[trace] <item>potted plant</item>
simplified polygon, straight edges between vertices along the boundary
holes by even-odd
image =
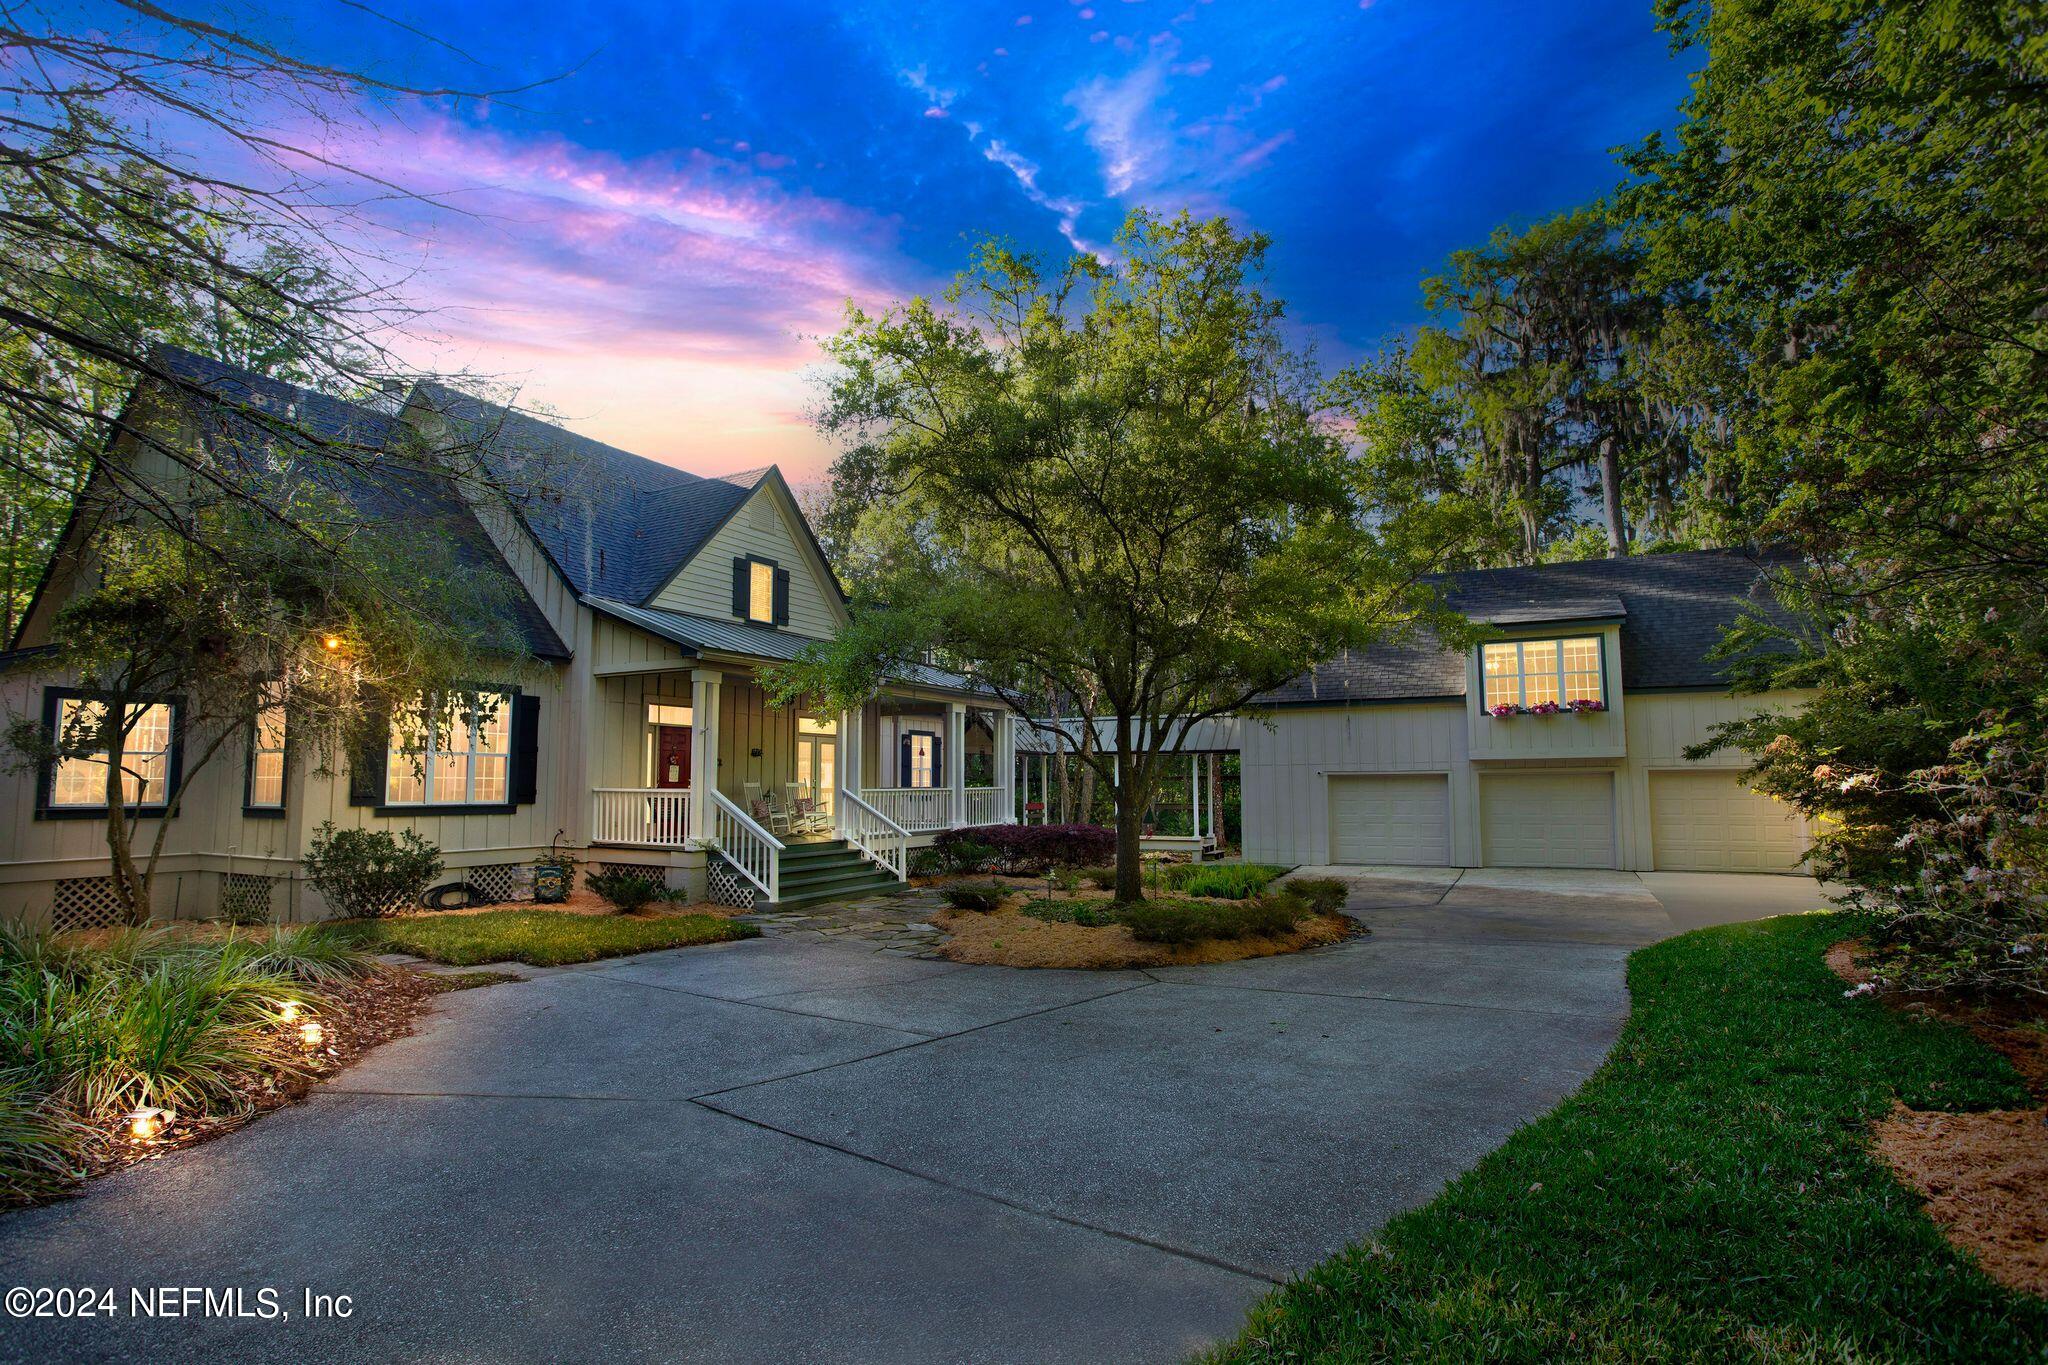
[[[537,903],[563,903],[573,886],[577,860],[561,846],[566,831],[559,828],[551,844],[550,852],[534,861],[534,898]]]
[[[1545,701],[1533,705],[1527,708],[1529,714],[1543,716],[1547,716],[1559,714],[1563,708],[1557,702]]]
[[[1495,719],[1504,720],[1519,714],[1520,708],[1513,703],[1504,703],[1487,708],[1487,714]]]
[[[1570,702],[1569,707],[1574,713],[1583,716],[1603,712],[1607,709],[1603,701],[1596,699],[1580,698]]]

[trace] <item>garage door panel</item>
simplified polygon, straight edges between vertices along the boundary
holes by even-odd
[[[1332,862],[1349,864],[1444,866],[1450,863],[1450,833],[1447,777],[1439,773],[1367,776],[1333,776],[1328,779]]]
[[[1609,772],[1486,773],[1480,780],[1481,825],[1483,860],[1487,866],[1517,867],[1606,868],[1616,867],[1614,781]]]
[[[1793,871],[1807,845],[1806,824],[1794,809],[1743,786],[1734,772],[1707,770],[1650,773],[1650,797],[1654,866],[1660,870],[1764,872]]]

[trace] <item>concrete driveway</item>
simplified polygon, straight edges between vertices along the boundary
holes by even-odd
[[[0,1321],[0,1358],[589,1358],[618,1355],[688,1360],[1169,1360],[1233,1331],[1258,1295],[1414,1205],[1578,1085],[1608,1051],[1626,1007],[1622,965],[1629,950],[1699,921],[1816,905],[1812,883],[1747,877],[1659,884],[1623,874],[1550,875],[1347,869],[1371,937],[1315,953],[1222,966],[1125,973],[1016,972],[889,955],[862,943],[769,939],[625,959],[444,997],[416,1035],[385,1046],[312,1099],[229,1138],[120,1173],[61,1205],[0,1218],[0,1285],[110,1286],[120,1309],[114,1321]],[[289,1317],[133,1318],[132,1288],[240,1288],[253,1314],[268,1287]],[[348,1319],[304,1320],[305,1290],[351,1297]]]

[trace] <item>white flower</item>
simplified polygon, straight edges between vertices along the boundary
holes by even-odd
[[[1873,994],[1878,990],[1876,983],[1866,982],[1855,986],[1843,992],[1844,998],[1853,999]]]

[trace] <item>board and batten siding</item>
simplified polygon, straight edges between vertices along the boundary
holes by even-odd
[[[1740,752],[1724,751],[1696,764],[1684,758],[1684,749],[1709,738],[1715,725],[1763,710],[1792,710],[1802,699],[1794,692],[1742,698],[1719,692],[1630,693],[1618,719],[1625,723],[1626,753],[1617,757],[1581,756],[1574,752],[1586,738],[1601,746],[1606,740],[1571,727],[1602,727],[1603,717],[1520,717],[1504,722],[1475,721],[1466,701],[1283,709],[1241,728],[1245,856],[1256,861],[1316,865],[1332,862],[1329,787],[1331,776],[1439,772],[1447,775],[1453,865],[1483,866],[1480,774],[1592,769],[1614,774],[1614,859],[1622,868],[1647,870],[1654,866],[1649,774],[1658,771],[1738,771],[1747,764]],[[1500,758],[1476,760],[1467,739],[1481,723],[1528,728],[1512,746],[1493,746]]]
[[[733,559],[749,556],[770,560],[789,572],[789,611],[785,628],[796,634],[819,639],[834,637],[846,618],[836,590],[821,576],[824,572],[792,518],[796,513],[776,484],[765,481],[719,530],[649,602],[650,606],[724,620],[733,619]]]

